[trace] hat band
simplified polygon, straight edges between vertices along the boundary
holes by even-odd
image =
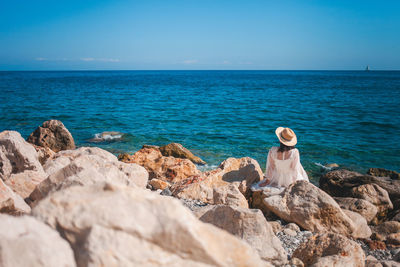
[[[282,139],[283,139],[288,142],[292,141],[293,137],[292,139],[286,139],[282,134],[282,132],[280,135]]]

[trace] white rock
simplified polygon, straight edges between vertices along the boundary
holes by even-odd
[[[216,205],[201,216],[200,220],[204,222],[210,223],[244,240],[254,248],[257,250],[261,258],[276,265],[283,265],[287,260],[287,256],[279,239],[275,235],[272,228],[266,220],[260,210],[243,208],[242,207],[222,205]]]
[[[150,191],[121,185],[109,184],[90,186],[72,186],[60,191],[56,191],[40,201],[33,211],[35,217],[61,232],[74,248],[78,266],[216,266],[272,266],[260,259],[257,253],[245,242],[209,224],[203,223],[196,219],[192,213],[177,200],[170,197],[164,197]]]
[[[60,237],[58,233],[43,223],[29,216],[15,217],[7,215],[0,215],[0,266],[5,267],[17,267],[36,266],[51,267],[55,266],[70,267],[76,266],[72,250],[68,243]]]
[[[31,200],[36,201],[41,199],[47,195],[50,191],[54,191],[62,189],[72,185],[89,185],[101,182],[121,183],[129,186],[145,188],[148,180],[148,173],[144,168],[136,164],[128,164],[118,161],[116,157],[107,151],[94,147],[82,147],[75,150],[69,150],[58,152],[52,160],[47,161],[44,168],[49,177],[39,184],[30,196]]]

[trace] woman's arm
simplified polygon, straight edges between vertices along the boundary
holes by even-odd
[[[261,186],[265,186],[269,184],[271,180],[272,174],[275,168],[275,165],[274,160],[272,156],[272,152],[270,151],[273,149],[270,149],[268,155],[266,165],[266,170],[264,176],[265,178],[263,182],[258,185]]]

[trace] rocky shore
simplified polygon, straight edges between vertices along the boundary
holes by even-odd
[[[322,174],[318,186],[305,181],[299,181],[283,190],[267,187],[262,189],[256,185],[264,178],[258,162],[251,158],[228,158],[212,171],[202,171],[197,167],[206,163],[180,144],[174,143],[158,146],[146,145],[134,154],[121,154],[117,157],[97,147],[76,147],[73,137],[61,121],[51,120],[43,123],[25,140],[16,131],[2,131],[0,137],[0,266],[377,266],[400,266],[400,175],[394,171],[372,168],[365,174],[350,171],[335,165],[327,172]]]

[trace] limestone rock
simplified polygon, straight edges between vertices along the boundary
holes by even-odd
[[[55,153],[54,151],[47,147],[37,146],[38,145],[33,145],[36,151],[37,151],[39,161],[43,166],[47,161],[47,160],[51,159],[54,157]]]
[[[353,222],[355,226],[355,231],[351,234],[359,238],[368,238],[371,236],[372,232],[370,228],[367,223],[366,219],[359,214],[355,212],[348,210],[343,210],[343,211]]]
[[[297,181],[291,185],[280,195],[275,195],[264,199],[265,206],[282,219],[288,222],[293,222],[305,229],[314,232],[332,232],[350,236],[359,237],[353,234],[355,231],[355,226],[353,222],[341,209],[334,199],[324,192],[312,184],[306,181]]]
[[[365,175],[355,172],[350,171],[343,169],[338,169],[327,173],[321,177],[319,182],[320,188],[332,196],[341,197],[352,197],[352,189],[361,185],[368,184],[376,184],[388,192],[389,196],[392,201],[396,199],[400,199],[400,180],[394,180],[387,177],[380,177],[369,175]]]
[[[20,215],[26,213],[30,213],[31,209],[19,195],[14,192],[0,179],[0,212],[3,213],[7,213],[13,215]]]
[[[400,222],[394,221],[387,221],[377,226],[372,227],[372,231],[382,236],[383,236],[384,239],[386,239],[388,235],[395,233],[400,233]]]
[[[18,132],[12,131],[4,131],[0,133],[0,178],[15,192],[19,194],[24,198],[30,194],[37,184],[44,180],[46,176],[38,159],[38,155],[33,146],[25,141]]]
[[[248,157],[238,159],[236,158],[229,158],[220,164],[220,165],[217,169],[204,173],[201,175],[192,177],[174,185],[171,190],[174,196],[180,198],[200,200],[200,201],[213,204],[213,189],[217,187],[225,186],[231,183],[236,183],[241,193],[246,196],[248,195],[250,185],[261,180],[263,178],[263,174],[257,161]]]
[[[40,146],[49,148],[55,152],[60,152],[58,151],[64,150],[75,149],[75,143],[73,138],[71,134],[61,121],[55,120],[47,120],[33,132],[30,135],[27,140],[30,143]]]
[[[62,189],[72,185],[88,185],[100,182],[105,182],[120,183],[131,186],[145,188],[148,181],[148,173],[144,168],[136,164],[128,164],[118,161],[114,155],[102,149],[95,147],[82,147],[75,150],[70,150],[58,152],[52,160],[48,161],[44,167],[45,171],[49,176],[39,184],[29,197],[33,201],[37,201],[43,198],[50,192]]]
[[[392,179],[395,179],[400,180],[400,173],[397,172],[392,170],[388,170],[381,168],[368,168],[370,169],[366,172],[370,175],[381,177],[388,177]]]
[[[279,221],[268,221],[268,222],[272,228],[272,229],[275,235],[276,233],[277,235],[277,233],[282,231],[283,228],[281,222]]]
[[[171,157],[164,157],[159,150],[160,149],[144,147],[138,151],[133,155],[124,155],[123,158],[120,154],[120,160],[127,163],[135,163],[144,167],[148,171],[150,179],[156,178],[162,180],[170,182],[177,182],[192,176],[197,176],[201,174],[201,173],[197,168],[190,160],[186,159],[177,158]]]
[[[154,190],[158,190],[159,189],[163,190],[169,187],[171,185],[167,182],[159,179],[153,178],[155,179],[150,180],[149,183],[153,188]]]
[[[389,234],[386,238],[387,244],[389,244],[395,246],[400,246],[400,232],[396,233]]]
[[[202,159],[196,156],[191,152],[180,144],[178,143],[170,143],[170,144],[160,147],[159,149],[163,156],[167,156],[165,157],[171,156],[177,158],[189,159],[190,160],[196,164],[203,165],[207,164]]]
[[[225,186],[215,187],[213,190],[213,204],[223,204],[231,206],[235,206],[239,207],[248,208],[248,203],[246,199],[242,193],[239,190],[235,184],[229,184]]]
[[[342,209],[344,209],[359,213],[362,216],[366,219],[368,223],[372,221],[375,217],[376,216],[378,211],[377,207],[368,201],[363,199],[354,198],[346,197],[334,197],[335,200],[339,205]]]
[[[261,258],[276,265],[283,265],[287,260],[286,252],[284,250],[281,243],[274,233],[271,227],[264,217],[261,211],[238,207],[223,205],[217,205],[205,213],[200,219],[201,221],[210,223],[244,240],[255,249],[257,250]]]
[[[5,215],[0,215],[0,266],[7,267],[15,267],[36,266],[51,267],[55,266],[72,267],[76,266],[72,250],[67,242],[59,236],[59,234],[48,226],[28,216],[16,217]]]
[[[393,205],[386,190],[382,189],[381,187],[376,184],[365,184],[357,187],[353,187],[352,190],[352,196],[358,198],[366,200],[373,204],[378,208],[378,212],[381,213],[386,213],[389,209],[393,209]]]
[[[146,190],[124,186],[120,184],[106,184],[102,185],[98,184],[91,186],[72,186],[60,191],[56,191],[38,203],[32,212],[33,216],[56,229],[67,239],[74,251],[78,266],[140,266],[271,266],[259,258],[258,254],[248,244],[233,236],[211,225],[200,222],[187,208],[183,207],[179,200],[162,196]]]
[[[308,241],[302,244],[294,251],[293,256],[300,259],[307,266],[322,267],[333,266],[360,267],[365,265],[365,255],[360,245],[353,241],[339,234],[329,233],[322,233],[311,237]]]

